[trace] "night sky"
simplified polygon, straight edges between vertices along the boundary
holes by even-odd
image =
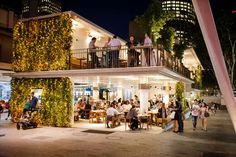
[[[123,38],[123,39],[127,39],[128,35],[128,25],[129,21],[134,19],[136,17],[135,16],[143,14],[147,7],[150,0],[126,0],[112,1],[108,2],[107,0],[61,0],[63,8],[63,11],[66,11],[71,10],[88,19],[89,20],[102,27],[114,34]]]
[[[58,0],[62,2],[62,7],[63,11],[69,11],[71,10],[75,12],[109,31],[114,34],[121,37],[126,40],[128,37],[128,27],[129,21],[134,20],[135,16],[142,15],[145,11],[147,7],[151,0],[126,0],[112,1],[108,2],[108,0]],[[223,9],[232,10],[236,10],[236,0],[210,0],[211,4],[212,4],[212,8],[216,16],[218,11]],[[21,6],[20,5],[20,0],[0,0],[0,5],[5,4],[9,5],[16,10],[20,10]]]
[[[128,37],[128,23],[136,17],[134,16],[142,15],[145,11],[147,7],[151,0],[126,0],[112,1],[108,2],[108,0],[59,0],[62,2],[63,10],[63,11],[67,11],[71,10],[86,18],[91,21],[113,33],[121,37],[126,40]],[[216,12],[221,9],[230,9],[236,6],[235,4],[236,0],[210,0],[212,4],[213,11]]]

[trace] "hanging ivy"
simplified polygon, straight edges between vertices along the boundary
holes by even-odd
[[[70,49],[72,41],[72,23],[71,19],[69,15],[64,13],[59,16],[49,18],[45,19],[34,20],[19,22],[15,25],[13,33],[13,70],[17,72],[34,71],[64,70],[69,68]]]
[[[180,98],[180,100],[182,103],[182,109],[184,113],[188,108],[187,104],[187,100],[184,99],[184,91],[185,87],[183,82],[177,82],[175,88],[175,96],[176,98]]]
[[[22,114],[26,99],[27,99],[27,95],[30,95],[32,89],[42,89],[42,108],[40,112],[41,121],[45,125],[55,126],[62,127],[67,127],[71,126],[71,120],[73,108],[72,107],[72,84],[69,78],[58,78],[36,79],[24,79],[26,78],[20,79],[14,78],[11,83],[12,87],[11,105],[13,122],[17,122]]]
[[[199,65],[196,70],[195,73],[195,82],[198,88],[201,89],[202,89],[202,67]]]

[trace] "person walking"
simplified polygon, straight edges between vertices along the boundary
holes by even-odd
[[[144,51],[144,53],[146,61],[146,65],[149,66],[150,66],[150,55],[152,43],[152,41],[147,33],[145,33],[144,46],[145,46]]]
[[[193,130],[195,131],[196,130],[197,122],[200,110],[200,108],[198,104],[198,101],[196,100],[194,100],[194,103],[192,107],[192,116]]]
[[[206,104],[207,103],[202,103],[202,105],[200,109],[200,117],[202,121],[202,130],[207,131],[207,119],[209,116],[208,108]]]

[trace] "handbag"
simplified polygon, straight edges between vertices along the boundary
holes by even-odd
[[[205,111],[204,116],[205,117],[209,117],[209,115],[210,117],[209,112]]]
[[[176,112],[174,110],[172,113],[171,111],[170,118],[173,119],[174,119],[175,115]]]

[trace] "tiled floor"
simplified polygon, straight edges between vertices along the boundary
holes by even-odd
[[[85,157],[137,157],[186,157],[236,157],[236,136],[227,112],[225,111],[218,111],[216,115],[209,118],[208,123],[208,131],[206,132],[201,130],[200,121],[196,131],[192,130],[191,120],[184,121],[184,127],[185,129],[183,134],[176,134],[170,131],[166,132],[162,132],[162,129],[155,127],[149,130],[133,131],[124,131],[124,124],[119,127],[112,129],[105,128],[105,124],[90,124],[81,121],[72,128],[40,127],[36,129],[21,130],[17,130],[14,123],[12,124],[2,118],[0,122],[0,134],[5,134],[5,136],[0,137],[0,157],[43,157]],[[104,131],[112,131],[115,133],[105,134],[82,132],[89,129],[92,129]]]

